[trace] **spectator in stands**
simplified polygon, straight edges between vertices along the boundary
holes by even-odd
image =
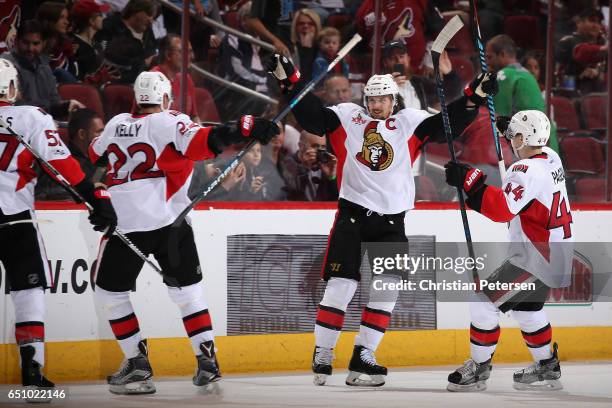
[[[289,199],[300,201],[332,201],[338,199],[338,189],[336,180],[337,174],[337,158],[327,151],[326,137],[313,134],[303,130],[300,134],[299,151],[294,155],[286,158],[285,163],[287,171],[283,176],[287,185]]]
[[[49,63],[58,83],[69,83],[78,81],[75,75],[76,70],[72,63],[73,49],[72,43],[68,36],[69,23],[69,13],[66,4],[50,1],[43,3],[37,8],[36,19],[41,23],[44,46],[43,53],[47,55],[49,59]]]
[[[243,161],[246,171],[244,181],[239,185],[237,198],[241,201],[276,201],[285,199],[284,182],[275,167],[271,167],[263,164],[262,159],[262,146],[258,143],[245,154]]]
[[[26,20],[18,27],[16,46],[13,51],[5,53],[0,56],[13,62],[19,74],[19,86],[21,98],[20,102],[26,105],[31,105],[41,107],[57,119],[64,119],[71,110],[84,107],[81,103],[75,100],[61,100],[57,88],[57,83],[50,66],[47,56],[42,53],[43,47],[42,28],[40,23],[36,20]]]
[[[294,16],[291,28],[291,41],[293,45],[293,61],[295,65],[299,67],[302,77],[306,81],[312,80],[312,69],[317,55],[318,49],[316,45],[316,40],[321,28],[321,21],[319,15],[311,9],[300,9]]]
[[[514,42],[508,35],[497,35],[486,43],[486,57],[489,68],[498,71],[497,77],[500,91],[494,97],[495,109],[497,114],[501,116],[511,116],[518,111],[527,110],[538,110],[543,112],[545,108],[544,100],[536,79],[516,59],[517,50]],[[549,146],[556,151],[559,151],[554,122],[549,141]]]
[[[335,73],[328,76],[324,82],[323,89],[324,89],[323,100],[326,106],[331,106],[341,103],[346,103],[351,102],[351,87],[348,78],[341,74]]]
[[[603,15],[599,9],[587,8],[576,17],[576,31],[572,34],[561,39],[557,48],[556,60],[559,64],[558,72],[560,76],[561,86],[570,89],[574,88],[582,93],[601,92],[605,87],[605,63],[608,52],[608,44],[602,28]]]
[[[102,85],[107,82],[119,79],[120,75],[119,71],[115,68],[104,63],[103,51],[100,43],[94,39],[96,33],[101,30],[104,18],[102,14],[109,10],[108,4],[99,4],[92,0],[78,0],[72,7],[73,30],[72,39],[75,50],[73,57],[73,61],[76,71],[76,76],[78,80],[97,86]]]
[[[442,29],[444,22],[442,17],[436,9],[432,1],[422,0],[399,0],[395,1],[381,1],[381,31],[380,45],[395,40],[404,41],[411,57],[411,66],[414,72],[418,72],[425,53],[427,37],[433,38],[438,31]],[[365,42],[372,49],[374,37],[373,33],[375,20],[374,0],[365,0],[358,9],[355,19],[357,30],[364,38]]]
[[[521,65],[531,73],[534,77],[538,83],[540,90],[544,90],[544,84],[542,80],[541,69],[542,64],[539,62],[543,59],[541,53],[534,51],[528,51],[521,60]]]
[[[158,14],[158,4],[153,0],[130,0],[121,13],[116,13],[106,18],[103,23],[103,28],[96,34],[95,39],[101,43],[104,51],[107,64],[116,68],[120,71],[121,75],[119,82],[132,84],[140,72],[150,68],[156,53],[156,42],[150,25]]]
[[[392,41],[384,45],[382,51],[383,61],[383,67],[386,73],[392,74],[399,88],[400,95],[403,97],[405,106],[416,109],[421,109],[425,110],[429,107],[436,108],[439,103],[436,92],[436,86],[434,81],[428,77],[412,75],[411,56],[408,52],[407,48],[402,41]],[[459,77],[456,72],[452,70],[452,64],[446,52],[443,52],[440,59],[440,72],[443,78],[446,94],[448,100],[453,100],[459,96],[462,91]]]
[[[291,13],[291,7],[282,7],[287,3],[292,4],[292,2],[287,2],[283,0],[253,0],[250,15],[246,20],[245,25],[250,32],[264,40],[273,44],[277,52],[286,56],[290,56],[290,51],[288,47],[290,43],[290,30],[292,18]]]
[[[182,60],[182,41],[181,37],[175,34],[169,34],[160,40],[158,53],[159,64],[150,70],[162,72],[170,81],[172,86],[173,100],[171,105],[171,109],[184,112],[191,117],[193,121],[199,123],[199,119],[195,94],[195,86],[191,76],[188,72],[187,74],[186,101],[185,110],[180,109],[181,74]],[[189,50],[189,63],[193,56],[193,51],[190,43]]]
[[[331,27],[324,27],[319,33],[317,37],[317,42],[319,51],[313,65],[312,76],[314,79],[320,74],[326,71],[329,65],[336,57],[341,45],[341,35],[338,29]],[[349,65],[345,59],[341,59],[340,63],[336,64],[330,73],[340,73],[347,77],[349,76],[350,70]]]
[[[225,78],[230,81],[234,82],[261,93],[268,93],[268,88],[267,84],[268,76],[259,55],[259,46],[247,41],[241,39],[233,35],[228,35],[223,39],[221,48],[222,60],[221,68]],[[266,109],[266,104],[259,99],[252,98],[244,95],[232,92],[227,102],[228,108],[240,112],[248,112],[259,116]],[[238,14],[241,27],[247,32],[253,35],[258,34],[255,32],[250,32],[251,26],[247,24],[251,10],[252,3],[248,2],[240,8]]]
[[[101,134],[104,128],[104,123],[94,110],[86,109],[78,109],[71,113],[68,125],[68,141],[66,144],[72,155],[79,163],[84,173],[86,179],[95,182],[101,181],[104,174],[104,169],[93,164],[90,160],[88,154],[88,149],[90,144],[93,139]],[[69,193],[49,176],[45,175],[40,178],[36,188],[36,198],[43,200],[66,200],[71,198]]]

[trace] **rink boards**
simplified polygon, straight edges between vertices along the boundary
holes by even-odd
[[[308,280],[293,273],[283,276],[279,273],[298,257],[308,264],[308,248],[319,247],[332,226],[335,212],[333,205],[323,204],[308,205],[285,203],[266,208],[248,204],[215,204],[215,208],[203,207],[193,213],[192,220],[204,275],[204,285],[216,335],[222,369],[226,372],[243,372],[309,369],[313,343],[311,310],[295,302],[301,295],[315,305],[321,289],[308,284],[316,281],[315,261],[307,266]],[[94,304],[90,271],[97,254],[99,236],[90,229],[85,211],[73,205],[42,205],[37,214],[39,218],[52,221],[40,225],[53,272],[57,279],[55,289],[46,293],[47,311],[46,327],[47,351],[47,369],[57,381],[100,379],[118,366],[122,357],[107,321],[101,317]],[[410,365],[454,364],[462,362],[469,353],[468,304],[440,302],[422,298],[407,313],[398,312],[397,325],[416,330],[392,330],[388,332],[377,354],[382,362],[391,366]],[[195,361],[176,306],[168,299],[165,287],[156,273],[145,266],[137,283],[137,290],[132,297],[143,335],[150,339],[151,359],[157,375],[186,375],[192,372]],[[546,306],[553,328],[553,339],[559,342],[562,359],[612,359],[612,303],[587,303]],[[241,277],[231,270],[235,259],[228,260],[228,246],[236,237],[291,236],[295,244],[304,235],[304,245],[284,245],[292,250],[275,257],[282,260],[267,272],[256,264]],[[459,212],[451,205],[430,205],[421,206],[406,217],[407,235],[435,236],[438,241],[461,242],[464,238]],[[0,382],[17,382],[17,354],[14,345],[14,318],[9,296],[5,294],[5,276],[2,270],[0,310]],[[588,242],[612,242],[612,207],[583,206],[573,209],[576,240]],[[504,316],[502,336],[495,356],[498,362],[526,361],[530,357],[513,319]],[[474,241],[500,241],[505,239],[505,225],[492,223],[471,210],[469,216]],[[337,363],[340,367],[348,363],[354,332],[342,335],[337,351]]]

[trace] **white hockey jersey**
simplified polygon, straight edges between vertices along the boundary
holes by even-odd
[[[338,159],[338,177],[340,185],[340,197],[376,212],[384,214],[394,214],[414,208],[415,186],[412,170],[412,165],[416,159],[423,142],[414,135],[414,131],[421,122],[431,115],[427,111],[406,108],[384,120],[376,120],[369,116],[364,108],[351,102],[329,107],[337,116],[341,124],[328,138]]]
[[[69,150],[61,140],[52,117],[39,108],[31,106],[14,106],[3,103],[0,107],[0,117],[18,134],[43,158],[53,166],[73,185],[77,184],[84,179],[84,175],[78,163],[71,155]],[[0,127],[0,208],[4,214],[10,215],[34,209],[34,189],[36,182],[36,172],[34,168],[35,158],[18,140],[5,129]]]
[[[211,128],[205,128],[193,122],[187,115],[172,110],[144,115],[120,114],[111,119],[100,136],[92,141],[89,151],[90,159],[95,162],[103,155],[107,155],[108,161],[107,184],[111,193],[111,200],[118,217],[118,228],[124,232],[151,231],[168,225],[174,221],[190,202],[187,193],[193,170],[193,161],[215,157],[208,147],[208,135]]]
[[[555,288],[569,286],[571,278],[574,238],[572,228],[572,216],[565,183],[564,169],[560,158],[557,153],[548,147],[543,147],[543,153],[527,159],[519,160],[510,166],[503,181],[502,189],[488,185],[482,200],[481,212],[490,218],[501,222],[510,220],[509,233],[510,244],[508,256],[511,263],[531,273],[550,287]]]

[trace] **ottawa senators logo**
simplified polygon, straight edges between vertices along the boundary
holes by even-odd
[[[385,141],[377,130],[378,121],[373,121],[368,124],[364,130],[364,140],[361,152],[357,153],[356,156],[357,161],[365,165],[373,171],[381,171],[386,169],[392,164],[394,152],[391,145]]]

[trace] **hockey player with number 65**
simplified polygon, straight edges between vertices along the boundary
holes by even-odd
[[[134,114],[122,113],[111,119],[100,136],[92,141],[89,153],[93,163],[105,155],[108,161],[107,182],[118,217],[118,226],[147,255],[152,254],[160,265],[171,300],[178,306],[197,361],[197,367],[193,382],[198,387],[221,379],[217,361],[211,319],[201,286],[202,275],[192,229],[188,218],[180,225],[178,234],[180,262],[173,266],[169,260],[168,245],[171,224],[190,203],[187,193],[194,167],[194,161],[215,158],[226,146],[255,139],[265,144],[280,131],[272,121],[247,115],[240,118],[240,122],[208,127],[192,122],[187,115],[168,109],[172,100],[171,83],[161,72],[143,72],[135,79],[134,90],[138,111]],[[138,320],[134,312],[129,295],[143,266],[143,260],[136,256],[115,236],[101,242],[96,273],[96,301],[103,307],[113,332],[126,358],[118,372],[108,377],[110,392],[120,394],[139,394],[155,392],[146,342],[141,336]]]
[[[448,391],[481,391],[486,389],[486,380],[490,377],[491,361],[500,335],[499,314],[510,311],[519,324],[526,344],[534,360],[534,364],[514,374],[514,388],[519,390],[534,389],[561,390],[561,375],[556,342],[551,349],[552,329],[543,308],[550,289],[569,286],[571,277],[573,250],[572,217],[566,187],[562,162],[556,152],[546,146],[550,135],[550,122],[543,112],[531,110],[517,112],[508,122],[508,118],[498,118],[500,130],[510,142],[517,160],[507,171],[501,188],[485,184],[486,177],[481,170],[462,163],[449,162],[446,166],[446,179],[448,184],[464,189],[468,197],[466,201],[469,207],[496,222],[509,223],[509,243],[508,259],[486,280],[490,282],[519,283],[534,283],[536,290],[500,291],[484,290],[474,294],[470,304],[471,324],[470,328],[471,358],[448,377]]]
[[[359,285],[361,260],[363,256],[362,245],[369,243],[393,243],[405,250],[407,241],[404,220],[405,213],[414,207],[415,186],[411,167],[427,142],[441,143],[446,141],[441,113],[432,116],[429,112],[404,107],[397,85],[391,75],[374,75],[368,80],[364,90],[363,107],[353,103],[343,103],[325,108],[320,99],[309,92],[292,110],[300,125],[310,133],[327,137],[335,155],[338,159],[338,181],[340,196],[336,218],[330,234],[321,277],[327,281],[325,292],[318,309],[315,327],[315,346],[312,365],[315,385],[324,385],[332,370],[333,352],[342,329],[345,312]],[[380,296],[373,284],[370,289],[370,299],[363,311],[359,333],[356,338],[346,383],[352,386],[382,386],[385,382],[387,368],[378,364],[374,354],[389,324],[398,294],[397,290]],[[457,136],[474,120],[478,106],[486,102],[486,94],[493,95],[498,91],[494,73],[485,73],[477,76],[466,89],[465,95],[449,105],[449,115],[453,130]],[[267,68],[289,92],[290,97],[299,92],[299,72],[287,58],[275,55]],[[377,275],[377,279],[391,283],[400,281],[400,277],[397,273]],[[370,260],[379,255],[380,245],[376,249],[370,246],[367,253]]]

